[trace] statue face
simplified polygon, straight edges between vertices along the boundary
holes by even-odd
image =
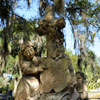
[[[31,46],[29,46],[25,48],[23,52],[23,54],[29,61],[35,54],[35,52],[33,47]]]

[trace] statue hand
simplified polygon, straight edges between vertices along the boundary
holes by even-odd
[[[49,69],[43,66],[39,66],[38,69],[38,71],[43,72],[43,71]]]
[[[39,66],[38,69],[39,72],[43,72],[43,70],[42,66]]]

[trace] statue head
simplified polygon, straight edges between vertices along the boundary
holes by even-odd
[[[24,43],[21,45],[21,51],[23,55],[24,56],[29,60],[33,58],[33,57],[36,53],[37,49],[36,51],[36,45],[30,41],[28,41]]]
[[[76,78],[79,83],[80,83],[86,80],[86,75],[82,72],[78,71],[80,72],[76,72]]]

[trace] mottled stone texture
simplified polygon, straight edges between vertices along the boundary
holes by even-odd
[[[76,100],[78,97],[78,95],[76,91],[73,86],[75,82],[75,79],[73,67],[69,56],[64,54],[64,45],[63,47],[64,39],[64,35],[62,31],[61,31],[65,26],[65,22],[64,18],[55,18],[53,12],[52,7],[48,7],[46,11],[46,15],[44,19],[38,22],[39,26],[36,30],[38,35],[42,36],[44,35],[46,36],[47,46],[47,57],[45,58],[40,58],[37,56],[35,56],[35,49],[34,45],[30,45],[28,47],[26,51],[26,47],[28,46],[24,44],[24,50],[20,51],[22,52],[19,57],[20,58],[20,62],[21,70],[23,74],[23,76],[19,83],[18,88],[16,95],[16,99],[14,100]],[[20,94],[25,94],[25,96],[24,97]],[[21,98],[17,99],[19,95],[19,97]],[[22,86],[24,83],[24,87]],[[32,46],[33,47],[33,51],[32,48]],[[18,92],[19,91],[21,92]]]

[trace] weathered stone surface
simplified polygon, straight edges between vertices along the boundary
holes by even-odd
[[[59,31],[63,28],[65,27],[65,22],[64,18],[60,18],[56,19],[52,21],[44,20],[46,19],[41,20],[38,22],[39,26],[40,27],[36,28],[37,34],[39,34],[41,36],[45,35],[49,35],[53,36],[59,34]]]
[[[79,98],[84,99],[88,98],[87,88],[86,79],[86,75],[85,74],[81,72],[77,72],[76,75],[76,81],[77,79],[76,83],[77,82],[75,87],[76,89],[79,94]]]
[[[35,79],[37,78],[30,76],[32,77],[28,76],[26,77],[22,77],[18,85],[16,95],[15,96],[15,100],[29,100],[27,99],[31,100],[29,98],[36,98],[36,99],[32,99],[32,100],[36,100],[37,99],[38,95],[39,91],[39,83],[38,79]]]
[[[20,58],[20,64],[21,70],[23,74],[22,81],[20,81],[19,85],[20,86],[21,86],[20,84],[24,84],[28,90],[23,91],[23,88],[19,94],[23,94],[20,97],[23,100],[76,100],[78,97],[78,95],[73,86],[74,82],[75,82],[74,77],[74,72],[72,64],[70,59],[69,56],[65,55],[64,50],[64,45],[63,47],[64,39],[64,35],[61,31],[61,29],[65,27],[65,22],[64,18],[55,18],[53,13],[53,9],[52,7],[48,7],[46,11],[46,15],[44,19],[39,21],[39,26],[36,30],[38,35],[39,34],[41,36],[46,35],[47,45],[47,58],[40,58],[36,56],[35,55],[35,49],[30,48],[30,45],[29,47],[25,47],[23,52]],[[22,98],[24,92],[25,96]],[[17,99],[20,100],[22,100],[21,99]],[[31,77],[30,75],[31,73]],[[17,100],[16,98],[15,100]]]
[[[42,96],[38,99],[36,100],[77,100],[78,96],[77,92],[76,91],[75,89],[72,93],[68,90],[65,91],[57,93],[51,93],[40,95]]]
[[[66,55],[65,56],[64,49],[64,45],[63,47],[64,40],[64,36],[62,32],[61,33],[61,29],[65,27],[65,22],[64,18],[60,18],[56,19],[53,14],[52,7],[48,7],[46,15],[44,19],[39,21],[39,27],[35,30],[37,30],[37,34],[39,34],[41,36],[46,35],[47,43],[47,58],[42,62],[43,64],[47,69],[43,71],[43,72],[40,76],[41,87],[40,89],[41,93],[45,94],[46,93],[51,93],[49,92],[54,91],[55,93],[59,93],[67,87],[69,87],[74,84],[75,80],[74,77],[74,73],[73,66],[72,66],[70,58]],[[45,100],[61,100],[56,98],[57,99],[51,98],[49,99],[47,95],[47,97],[48,99],[43,99]],[[49,16],[50,14],[50,18]],[[53,97],[55,97],[54,95]]]
[[[47,58],[44,62],[44,64],[47,68],[48,69],[44,71],[40,76],[41,83],[43,87],[43,92],[50,92],[52,89],[56,92],[60,92],[61,91],[70,84],[71,86],[71,83],[70,83],[72,79],[71,76],[71,74],[68,68],[68,60],[65,58],[64,58],[57,60],[57,61],[51,58]]]

